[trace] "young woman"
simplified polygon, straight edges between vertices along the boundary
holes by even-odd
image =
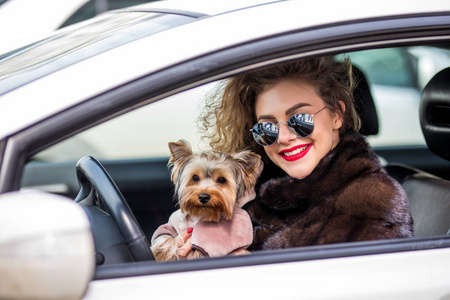
[[[254,239],[250,250],[262,250],[344,242],[409,237],[413,236],[412,221],[407,196],[401,186],[384,171],[376,155],[359,133],[360,121],[353,104],[353,91],[352,66],[348,61],[336,62],[330,57],[320,57],[279,65],[234,77],[227,81],[218,97],[207,103],[203,121],[203,127],[213,149],[230,153],[249,149],[261,155],[264,162],[264,169],[258,182],[256,199],[244,205],[252,220],[254,228]]]

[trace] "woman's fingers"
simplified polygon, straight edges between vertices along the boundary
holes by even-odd
[[[181,233],[181,238],[182,238],[184,242],[192,236],[193,228],[191,227],[189,228],[185,231]]]
[[[182,232],[179,236],[180,241],[179,242],[179,247],[178,252],[180,256],[184,257],[192,250],[191,239],[193,228],[191,227],[192,228],[188,228],[186,231]]]
[[[189,237],[188,239],[184,244],[183,246],[178,249],[178,254],[182,257],[186,257],[188,254],[192,249],[191,239]]]
[[[191,227],[181,233],[178,237],[179,239],[179,247],[183,246],[184,243],[192,236],[193,228]]]

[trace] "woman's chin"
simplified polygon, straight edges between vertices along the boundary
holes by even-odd
[[[294,168],[283,168],[286,173],[291,177],[298,179],[303,179],[308,176],[310,175],[314,168],[309,166],[307,167],[297,166]]]

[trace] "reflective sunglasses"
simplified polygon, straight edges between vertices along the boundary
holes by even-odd
[[[279,124],[287,124],[290,132],[300,137],[307,137],[313,132],[314,128],[313,116],[314,116],[326,108],[326,106],[315,113],[311,115],[304,113],[296,114],[290,117],[287,122],[280,122],[276,124],[269,122],[260,122],[254,125],[252,129],[250,130],[256,142],[262,146],[269,146],[273,144],[277,141],[279,129]]]

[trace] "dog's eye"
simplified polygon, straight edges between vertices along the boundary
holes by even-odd
[[[225,184],[227,181],[225,178],[221,177],[220,176],[217,180],[217,183],[221,184]]]
[[[192,180],[195,182],[199,182],[200,180],[199,176],[197,175],[193,175]]]

